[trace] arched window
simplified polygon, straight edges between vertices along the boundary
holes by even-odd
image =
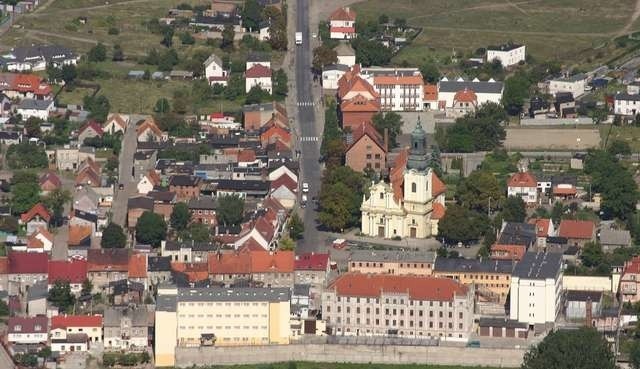
[[[382,191],[379,196],[380,196],[380,199],[384,199],[384,194]]]
[[[417,186],[415,182],[414,181],[411,185],[411,189],[412,193],[416,193],[417,191]]]

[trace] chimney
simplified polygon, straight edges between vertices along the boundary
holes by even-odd
[[[388,152],[389,146],[389,137],[388,128],[384,128],[384,146],[385,152]]]

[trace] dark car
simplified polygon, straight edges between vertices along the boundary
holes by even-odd
[[[119,190],[123,190],[124,188],[124,184],[120,183],[118,187],[119,187]]]

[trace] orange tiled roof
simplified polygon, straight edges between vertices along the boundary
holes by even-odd
[[[640,274],[640,256],[634,256],[633,258],[625,263],[623,274],[629,273]],[[2,269],[2,262],[1,264],[2,259],[0,257],[0,272]],[[1,271],[0,274],[2,274]]]
[[[103,321],[102,316],[98,315],[59,315],[51,317],[51,329],[63,328],[78,327],[98,327],[102,328]]]
[[[356,19],[356,12],[352,9],[348,7],[340,7],[331,13],[329,19],[335,21],[355,21]]]
[[[424,100],[433,101],[437,101],[438,95],[437,85],[435,84],[425,84],[424,87]]]
[[[47,84],[42,82],[41,78],[39,76],[32,74],[17,74],[15,76],[14,83],[12,87],[16,91],[24,93],[26,92],[30,92],[36,95],[49,95],[51,92],[51,87]]]
[[[357,94],[357,95],[347,100],[343,100],[340,105],[340,109],[343,113],[346,112],[380,112],[380,102],[377,100],[372,100],[367,98],[361,94]]]
[[[345,81],[341,84],[339,81],[338,94],[341,100],[350,92],[368,92],[374,99],[378,99],[380,96],[378,92],[374,88],[371,84],[358,75],[357,75],[347,81]]]
[[[116,123],[117,125],[124,129],[126,129],[126,123],[124,119],[120,114],[110,114],[107,120],[104,125],[105,126],[111,123],[112,122]]]
[[[508,187],[537,187],[537,182],[535,177],[531,173],[527,172],[518,172],[513,174],[508,181]]]
[[[595,224],[591,221],[569,220],[566,219],[561,221],[558,234],[561,237],[572,239],[592,239],[594,234]]]
[[[554,188],[553,186],[553,194],[556,195],[574,195],[577,193],[577,189],[575,187],[571,187],[569,188],[555,186]]]
[[[435,202],[433,205],[433,209],[431,217],[431,219],[437,219],[435,220],[441,219],[444,217],[446,210],[443,204]]]
[[[163,133],[157,125],[154,119],[150,118],[146,120],[137,128],[137,136],[140,137],[140,135],[144,133],[147,129],[151,129],[152,132],[157,136],[161,136],[164,134]]]
[[[292,273],[294,269],[294,255],[293,251],[280,251],[274,252],[266,251],[261,246],[259,250],[248,250],[245,252],[238,252],[215,254],[210,254],[208,258],[208,268],[210,274],[241,274],[264,273]]]
[[[81,243],[92,235],[92,226],[74,225],[70,225],[68,233],[68,242],[69,246],[79,246]]]
[[[273,126],[261,134],[261,141],[267,141],[274,137],[278,137],[279,138],[286,144],[286,143],[290,143],[291,134],[286,130],[278,126]]]
[[[160,185],[162,181],[160,176],[159,175],[155,170],[156,169],[150,169],[147,173],[147,175],[146,175],[149,180],[154,186],[159,185]]]
[[[347,150],[348,151],[357,144],[357,142],[365,136],[368,136],[375,143],[385,152],[387,151],[383,139],[379,133],[371,123],[365,121],[359,124],[352,132],[352,142],[350,146]]]
[[[404,148],[395,159],[395,163],[393,167],[390,172],[390,181],[394,194],[394,201],[398,203],[403,199],[403,191],[404,171],[406,167],[408,159],[408,149]]]
[[[4,256],[0,256],[0,275],[4,275],[8,274],[9,265],[8,262],[8,257]]]
[[[491,256],[493,259],[508,260],[521,260],[526,252],[525,246],[521,245],[499,244],[494,244],[491,248]]]
[[[548,236],[549,227],[551,222],[550,219],[541,218],[539,219],[533,219],[529,221],[530,224],[534,224],[536,228],[536,233],[538,237],[544,237]]]
[[[128,278],[147,278],[147,259],[146,255],[140,254],[135,254],[130,256],[128,264]]]
[[[424,83],[422,77],[419,75],[402,76],[396,75],[381,75],[377,76],[374,76],[374,81],[373,79],[375,85],[418,85],[423,86]]]
[[[337,27],[334,26],[330,27],[330,32],[349,33],[354,33],[356,32],[355,27]]]
[[[436,197],[446,192],[446,186],[440,179],[436,174],[434,171],[432,174],[432,197]]]
[[[25,213],[21,214],[21,219],[22,223],[27,223],[33,219],[37,214],[48,223],[51,219],[51,215],[42,203],[37,203],[39,204],[34,205],[30,210]]]
[[[44,244],[40,239],[36,237],[40,234],[44,236],[45,238],[51,242],[55,241],[54,240],[54,236],[46,229],[42,227],[40,227],[37,231],[32,233],[27,239],[27,248],[41,248],[45,245]]]
[[[474,103],[477,102],[477,96],[474,91],[466,88],[463,90],[457,91],[454,96],[454,102],[470,102]]]
[[[256,160],[256,155],[254,150],[250,149],[244,149],[239,152],[237,157],[238,162],[252,162]]]
[[[245,72],[245,77],[248,78],[271,78],[272,74],[272,72],[270,68],[261,64],[255,64]]]
[[[448,278],[440,278],[419,276],[351,273],[346,273],[337,278],[327,289],[337,292],[335,293],[342,296],[359,297],[379,297],[384,293],[408,294],[412,300],[450,301],[454,299],[455,295],[463,295],[468,292],[468,288],[460,283]]]
[[[175,262],[171,262],[171,268],[175,271],[183,274],[187,277],[190,282],[202,281],[208,279],[208,263],[189,263]]]

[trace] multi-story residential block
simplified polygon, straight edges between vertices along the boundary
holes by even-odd
[[[8,327],[7,336],[7,342],[14,344],[46,344],[48,339],[48,318],[43,315],[32,317],[19,317],[15,316],[9,318],[7,323]]]
[[[527,205],[535,205],[538,201],[537,182],[534,175],[528,172],[519,171],[511,176],[507,183],[507,196],[520,197]]]
[[[216,201],[214,198],[207,196],[199,196],[201,197],[189,199],[188,206],[193,222],[200,223],[213,227],[217,224],[216,211]]]
[[[289,288],[202,288],[180,289],[173,287],[159,288],[155,317],[155,361],[157,366],[170,366],[175,364],[175,346],[189,347],[212,346],[288,344],[290,339],[290,325],[289,327],[291,293]]]
[[[640,301],[640,256],[636,256],[625,263],[620,281],[620,291],[623,301],[633,303]]]
[[[433,276],[453,279],[465,285],[473,285],[478,295],[487,300],[504,303],[509,293],[511,275],[515,266],[515,262],[504,260],[449,258],[437,258],[435,262],[435,267],[433,272]]]
[[[109,307],[105,309],[103,321],[104,338],[103,340],[105,349],[116,350],[135,350],[146,349],[149,343],[149,328],[152,324],[152,315],[143,305],[138,307],[118,308]]]
[[[93,285],[94,291],[103,291],[108,287],[110,282],[114,282],[126,279],[128,275],[129,249],[89,249],[87,256],[87,276],[91,281]]]
[[[365,80],[371,84],[380,95],[380,106],[382,110],[389,111],[419,111],[423,110],[424,82],[421,74],[418,68],[398,68],[376,67],[362,68],[361,75]]]
[[[170,178],[169,183],[169,191],[175,193],[178,201],[188,201],[189,199],[196,198],[200,195],[200,190],[201,178],[199,177],[187,175],[175,175]]]
[[[521,260],[525,253],[533,246],[537,243],[537,232],[534,224],[514,222],[503,222],[497,241],[491,248],[491,255],[492,259],[517,261]]]
[[[14,48],[7,54],[0,57],[0,65],[7,68],[10,71],[44,71],[48,65],[52,65],[58,67],[65,65],[75,65],[81,57],[69,49],[58,45],[33,45],[35,46],[18,47]]]
[[[10,295],[15,295],[27,292],[29,288],[38,282],[45,281],[45,286],[48,273],[48,254],[44,253],[14,252],[10,252],[8,256],[8,290]]]
[[[291,251],[279,251],[275,252],[258,250],[259,251],[246,251],[209,254],[208,260],[209,274],[211,280],[215,282],[220,282],[230,285],[243,280],[263,285],[265,287],[285,287],[292,288],[294,283],[294,253]]]
[[[519,64],[520,62],[524,62],[526,59],[526,45],[510,44],[505,44],[495,47],[489,47],[487,50],[487,61],[490,62],[496,60],[500,61],[503,67],[508,67]]]
[[[562,307],[562,253],[526,253],[522,259],[516,266],[511,276],[510,301],[510,319],[529,324],[531,326],[538,324],[554,323]]]
[[[583,94],[584,94],[587,81],[587,76],[581,73],[572,76],[563,78],[553,79],[548,82],[548,90],[549,94],[554,95],[560,92],[568,92],[572,94],[575,99]]]
[[[382,136],[377,131],[373,125],[367,121],[365,121],[353,129],[345,154],[345,165],[358,172],[363,172],[366,170],[372,170],[378,173],[386,169],[386,164],[387,146]]]
[[[436,253],[427,251],[378,250],[371,251],[367,250],[353,250],[348,261],[348,271],[369,274],[412,275],[430,276],[433,274],[434,264],[436,260]]]
[[[473,326],[473,290],[451,279],[420,276],[404,276],[377,274],[348,273],[342,275],[332,282],[322,296],[322,315],[332,333],[338,335],[383,336],[387,335],[417,338],[438,338],[442,340],[467,341]]]
[[[294,280],[296,284],[305,284],[317,286],[323,286],[327,280],[330,269],[330,255],[327,253],[316,253],[312,252],[297,255],[295,256],[294,269]]]

